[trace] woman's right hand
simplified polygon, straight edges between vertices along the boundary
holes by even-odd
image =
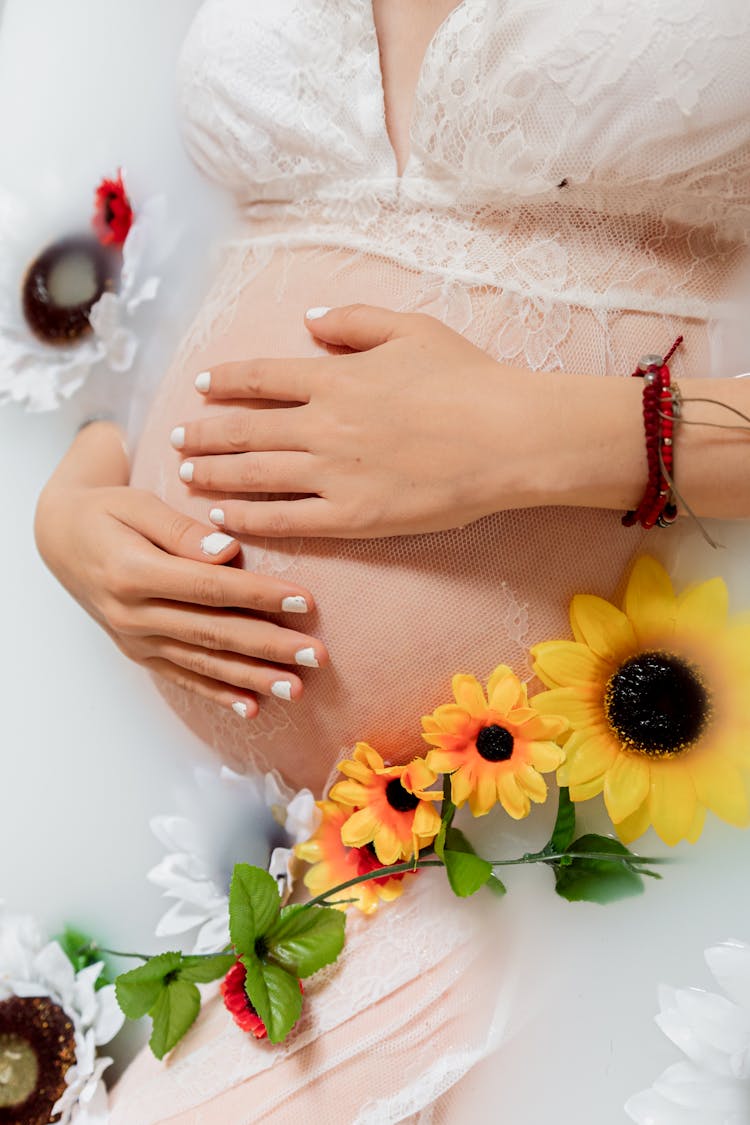
[[[253,613],[305,612],[313,608],[313,597],[306,589],[278,579],[224,566],[241,550],[238,542],[172,509],[148,492],[102,481],[121,480],[128,470],[116,428],[99,422],[83,431],[45,488],[38,503],[35,528],[39,551],[50,570],[96,621],[101,624],[128,657],[177,684],[249,718],[258,713],[257,694],[297,699],[304,689],[301,679],[288,669],[300,665],[315,667],[327,663],[328,655],[322,643],[313,637],[257,617]]]

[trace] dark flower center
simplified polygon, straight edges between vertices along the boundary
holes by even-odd
[[[610,725],[627,750],[655,757],[670,757],[687,751],[704,733],[711,711],[710,697],[697,669],[686,660],[664,652],[645,652],[624,662],[608,681],[604,700],[605,712]]]
[[[410,812],[416,809],[419,803],[419,798],[405,789],[397,777],[388,782],[385,790],[387,799],[392,808],[399,812]]]
[[[514,746],[514,738],[510,731],[500,725],[494,724],[481,729],[476,739],[476,746],[479,753],[484,759],[490,762],[496,762],[505,761],[511,758]]]
[[[61,1008],[46,997],[12,997],[0,1002],[0,1124],[5,1125],[46,1125],[50,1121],[52,1107],[66,1088],[65,1073],[76,1060],[74,1027]]]

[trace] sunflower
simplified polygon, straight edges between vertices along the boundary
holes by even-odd
[[[512,817],[519,819],[528,815],[531,801],[545,802],[548,787],[540,773],[556,769],[564,761],[564,753],[554,741],[569,725],[566,719],[550,714],[542,715],[529,706],[526,687],[507,665],[499,665],[490,677],[486,695],[480,683],[471,675],[455,675],[452,682],[455,703],[438,707],[431,716],[423,716],[424,739],[435,748],[428,753],[426,760],[432,770],[451,774],[452,799],[458,807],[468,801],[473,816],[483,816],[499,801]]]
[[[294,847],[295,856],[311,865],[304,878],[305,884],[314,897],[340,884],[382,866],[370,846],[362,848],[350,848],[343,845],[340,831],[350,815],[350,810],[329,800],[316,802],[321,814],[321,821],[314,835],[307,841]],[[374,913],[380,901],[392,901],[402,893],[402,875],[371,879],[340,892],[335,898],[351,901],[365,914]]]
[[[635,562],[626,590],[622,611],[597,596],[576,595],[571,602],[570,618],[575,641],[552,641],[533,646],[536,674],[550,689],[531,700],[539,710],[567,716],[573,730],[565,745],[566,761],[557,774],[575,802],[603,793],[606,807],[621,839],[628,844],[652,825],[665,843],[673,845],[684,839],[694,842],[701,833],[707,808],[731,824],[744,828],[750,821],[750,810],[741,770],[750,765],[750,711],[747,688],[750,671],[750,618],[729,620],[726,584],[718,578],[693,586],[676,597],[667,571],[651,557],[642,557]]]
[[[348,779],[333,785],[329,795],[332,800],[355,810],[342,826],[341,837],[344,845],[361,848],[371,843],[380,862],[388,865],[415,857],[420,849],[430,845],[440,829],[440,815],[431,802],[442,800],[442,792],[427,792],[428,787],[436,781],[436,775],[421,758],[415,758],[409,765],[387,767],[379,753],[365,743],[357,743],[353,760],[344,760],[337,767]]]

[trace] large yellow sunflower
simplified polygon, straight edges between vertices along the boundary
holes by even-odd
[[[358,876],[369,872],[381,866],[370,848],[348,848],[341,840],[341,829],[350,815],[350,809],[329,800],[316,802],[322,814],[320,823],[313,837],[294,848],[295,855],[311,866],[303,880],[313,896],[319,895]],[[351,900],[365,914],[374,913],[380,901],[391,901],[399,896],[403,889],[403,875],[371,879],[337,893],[332,901],[344,900],[338,909],[344,909]]]
[[[381,755],[366,743],[358,743],[352,760],[342,761],[337,768],[348,778],[332,786],[329,796],[332,800],[354,809],[342,827],[341,838],[347,846],[360,848],[372,843],[379,861],[387,866],[414,857],[422,848],[431,845],[440,827],[440,815],[432,803],[443,799],[440,791],[426,792],[437,776],[420,757],[405,766],[386,767]]]
[[[452,682],[455,703],[438,707],[431,716],[423,716],[424,739],[433,747],[425,761],[435,771],[451,774],[452,801],[459,807],[468,800],[473,816],[483,816],[499,801],[512,817],[519,819],[528,815],[531,801],[545,802],[548,788],[541,773],[556,769],[564,759],[564,753],[554,741],[568,726],[567,720],[549,713],[541,714],[529,705],[526,687],[507,665],[499,665],[490,677],[486,696],[480,683],[471,675],[455,675]]]
[[[642,557],[635,563],[626,590],[623,611],[596,595],[576,595],[571,602],[570,618],[575,641],[549,641],[532,648],[537,676],[551,689],[535,697],[531,703],[541,711],[565,715],[574,730],[565,744],[566,762],[558,772],[559,783],[569,786],[572,800],[583,801],[601,793],[621,839],[628,844],[652,826],[670,846],[685,838],[694,843],[701,833],[707,808],[738,828],[750,824],[750,811],[742,770],[750,765],[750,617],[728,619],[728,596],[725,584],[719,577],[694,586],[676,596],[666,570],[651,557]]]

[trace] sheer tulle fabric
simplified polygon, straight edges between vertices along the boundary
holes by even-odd
[[[377,43],[370,5],[358,0],[209,1],[200,11],[182,55],[181,84],[187,143],[201,167],[236,191],[246,226],[228,247],[211,292],[156,395],[135,461],[134,484],[154,489],[176,507],[204,517],[216,497],[187,496],[167,441],[172,426],[207,412],[193,385],[194,374],[220,361],[247,357],[321,354],[302,324],[304,308],[361,301],[434,314],[499,360],[536,369],[626,377],[641,353],[664,351],[680,331],[686,342],[674,358],[674,376],[736,373],[722,366],[750,231],[750,149],[749,84],[750,10],[738,0],[709,5],[693,0],[555,3],[536,0],[464,0],[439,29],[427,52],[418,85],[407,170],[398,178],[385,127]],[[382,540],[244,540],[242,565],[309,585],[319,612],[302,626],[327,641],[333,666],[304,674],[307,691],[300,702],[262,701],[260,718],[250,723],[172,689],[164,690],[172,706],[234,769],[279,769],[289,781],[321,792],[337,760],[362,738],[395,762],[421,751],[420,716],[448,699],[451,675],[459,670],[484,677],[501,661],[528,679],[528,646],[548,636],[567,635],[567,605],[577,590],[612,597],[643,536],[620,526],[617,512],[547,508],[501,513],[443,534]],[[513,971],[511,955],[492,957],[492,987],[478,968],[499,921],[463,904],[459,916],[432,879],[421,882],[372,921],[355,920],[342,964],[310,984],[302,1025],[282,1049],[249,1042],[215,1003],[166,1067],[141,1059],[117,1088],[115,1125],[157,1122],[290,1121],[301,1112],[317,1121],[455,1121],[465,1075],[507,1031],[502,1001]]]

